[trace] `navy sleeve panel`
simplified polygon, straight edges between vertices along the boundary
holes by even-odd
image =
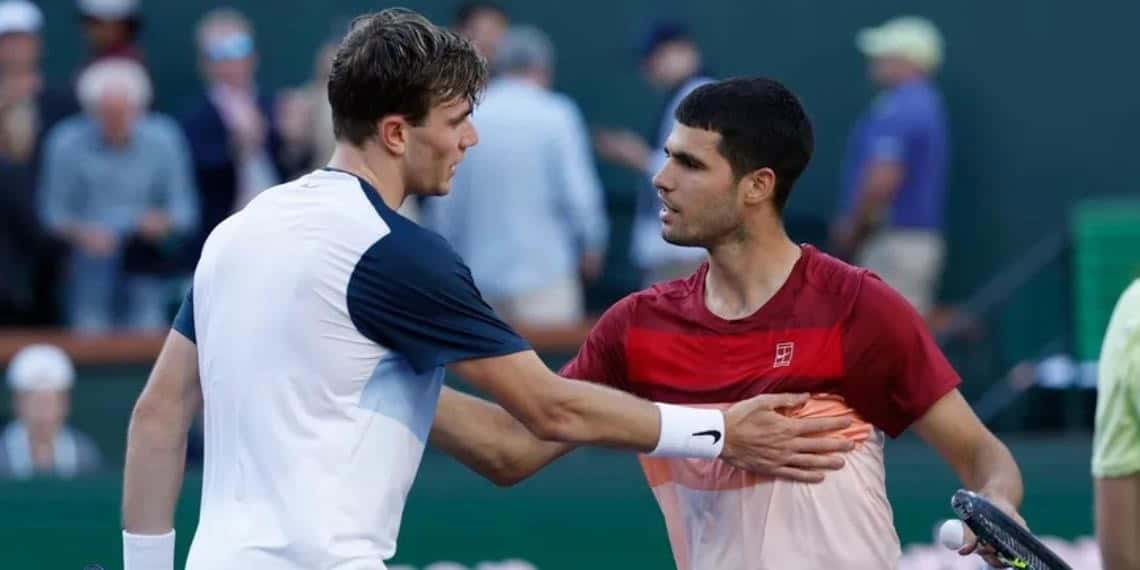
[[[196,343],[196,335],[193,312],[193,292],[192,288],[187,294],[185,299],[175,317],[172,328],[180,333],[189,340]]]
[[[413,224],[396,222],[390,233],[373,244],[358,262],[349,281],[347,293],[347,307],[354,326],[368,338],[403,355],[418,374],[457,361],[510,354],[530,349],[528,344],[495,314],[481,296],[467,267],[446,241],[439,236]]]

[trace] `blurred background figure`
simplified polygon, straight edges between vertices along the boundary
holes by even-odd
[[[0,479],[27,479],[39,476],[70,478],[98,471],[102,463],[101,454],[89,437],[69,427],[67,423],[70,408],[71,390],[75,375],[71,360],[63,350],[51,345],[31,345],[19,351],[13,358],[7,369],[7,380],[13,399],[15,419],[5,427],[0,435]]]
[[[496,52],[506,32],[510,22],[507,12],[497,3],[486,1],[472,1],[462,3],[456,13],[453,29],[458,33],[471,41],[479,52],[489,62],[493,62],[496,56]]]
[[[1105,570],[1133,570],[1140,567],[1140,486],[1140,279],[1136,279],[1121,296],[1113,311],[1105,336],[1099,361],[1098,380],[1100,393],[1098,398],[1093,443],[1092,471],[1095,491],[1096,533],[1103,555]]]
[[[335,144],[332,122],[332,110],[328,100],[327,87],[334,57],[342,35],[347,26],[337,26],[337,32],[331,35],[319,46],[314,58],[312,76],[306,84],[282,94],[281,102],[278,106],[280,129],[285,139],[297,141],[309,158],[306,171],[324,167],[332,154]]]
[[[205,89],[178,119],[190,145],[201,208],[199,235],[187,253],[187,264],[193,266],[205,238],[215,226],[235,211],[240,209],[262,191],[290,178],[308,165],[302,149],[307,146],[304,140],[287,141],[282,138],[276,113],[279,102],[274,93],[258,89],[255,76],[258,61],[251,24],[240,12],[226,7],[209,12],[199,21],[195,37]]]
[[[149,110],[151,84],[144,69],[136,61],[109,59],[89,66],[79,78],[78,97],[85,112],[59,124],[48,136],[40,194],[40,216],[45,226],[72,245],[67,281],[66,312],[70,326],[85,332],[106,331],[117,326],[156,331],[167,326],[168,278],[172,271],[177,240],[194,229],[198,213],[185,141],[173,120]]]
[[[870,76],[881,92],[870,107],[856,123],[849,138],[841,174],[842,215],[831,232],[836,253],[874,271],[901,294],[922,314],[928,316],[935,300],[945,252],[943,224],[949,144],[947,118],[941,97],[931,77],[942,61],[942,38],[933,24],[923,18],[899,16],[878,27],[860,31],[855,41],[860,51],[869,58]]]
[[[108,58],[125,58],[134,60],[141,64],[145,64],[142,50],[139,44],[142,23],[138,0],[78,0],[77,7],[89,53],[83,66]]]
[[[595,136],[596,150],[602,158],[642,174],[643,179],[639,186],[631,246],[632,262],[642,273],[645,285],[689,275],[706,257],[701,248],[687,248],[669,244],[662,239],[659,215],[661,204],[651,180],[666,160],[664,144],[674,122],[673,114],[682,99],[699,86],[712,80],[703,70],[700,50],[680,23],[663,21],[652,24],[637,44],[643,78],[655,89],[666,93],[666,101],[661,113],[652,147],[640,136],[633,132],[621,130],[601,130]]]
[[[0,325],[41,325],[54,323],[57,319],[54,294],[58,277],[58,264],[54,262],[61,254],[60,248],[40,226],[36,212],[36,190],[43,136],[56,123],[77,110],[73,97],[46,87],[41,67],[42,44],[40,34],[43,22],[42,12],[33,4],[23,0],[0,1],[0,276]]]
[[[483,295],[507,321],[530,326],[564,326],[578,323],[585,315],[581,279],[594,280],[601,271],[608,234],[608,221],[603,204],[603,193],[590,153],[587,131],[580,110],[570,98],[550,91],[554,68],[554,50],[547,36],[534,27],[517,27],[505,34],[493,64],[499,75],[491,83],[473,117],[480,139],[457,169],[451,195],[430,201],[434,228],[448,239],[468,264]]]

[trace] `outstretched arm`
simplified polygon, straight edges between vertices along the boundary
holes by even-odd
[[[202,403],[195,344],[178,331],[171,331],[142,393],[134,408],[129,427],[122,506],[125,568],[173,568],[173,519],[175,507],[182,483],[189,428]]]
[[[559,457],[574,449],[573,444],[540,440],[516,419],[499,406],[444,386],[430,436],[430,442],[468,467],[498,485],[507,486],[512,485],[528,477]]]
[[[965,486],[985,496],[1009,514],[1024,524],[1017,511],[1023,496],[1022,478],[1019,469],[1007,447],[983,425],[958,391],[953,390],[940,399],[915,423],[914,430],[948,462]],[[1004,567],[985,550],[982,555],[995,567]],[[976,544],[969,544],[962,549],[962,554],[969,554],[976,548]]]
[[[526,478],[575,448],[575,444],[541,440],[506,410],[494,404],[444,387],[431,433],[432,443],[473,470],[499,485],[512,485]],[[821,436],[842,426],[846,420],[841,418],[803,419],[788,418],[777,410],[800,405],[807,396],[787,394],[761,395],[736,405],[736,413],[749,416],[749,431],[755,430],[751,437],[760,443],[750,452],[756,456],[747,468],[763,475],[802,482],[817,482],[823,479],[825,471],[841,468],[845,463],[837,453],[849,450],[852,444],[844,439]]]

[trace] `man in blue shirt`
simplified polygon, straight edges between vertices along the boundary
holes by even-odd
[[[121,325],[138,329],[159,329],[167,326],[165,280],[173,269],[172,251],[178,237],[190,234],[197,221],[197,204],[186,144],[174,120],[146,111],[150,97],[150,83],[141,65],[126,59],[110,59],[90,65],[78,79],[78,96],[86,112],[62,122],[49,133],[41,177],[39,213],[44,226],[72,245],[66,307],[70,325],[84,331],[101,331]],[[125,315],[117,315],[117,300],[125,297]]]
[[[554,53],[549,39],[535,27],[512,28],[503,39],[494,62],[499,76],[492,81],[472,119],[480,132],[480,144],[470,149],[464,163],[457,168],[454,183],[458,192],[431,201],[430,225],[451,243],[470,267],[478,288],[498,314],[513,324],[532,326],[565,326],[575,324],[585,317],[581,278],[592,279],[599,275],[606,246],[608,227],[601,186],[591,156],[586,126],[578,107],[569,97],[551,91]]]
[[[842,172],[842,216],[833,229],[836,251],[877,273],[925,315],[931,309],[944,256],[943,217],[948,149],[946,116],[941,97],[929,78],[942,60],[942,41],[936,28],[923,18],[901,17],[859,33],[856,45],[871,61],[871,77],[883,91],[854,126],[847,146]]]

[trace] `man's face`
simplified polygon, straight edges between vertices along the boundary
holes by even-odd
[[[54,434],[65,422],[68,414],[70,397],[68,390],[20,390],[15,393],[15,406],[17,416],[31,431],[46,434]]]
[[[719,133],[674,123],[674,127],[665,144],[668,160],[655,176],[653,182],[663,203],[660,213],[663,239],[675,245],[709,247],[737,231],[743,223],[738,188],[739,180],[734,174],[730,164],[717,148],[722,138]]]
[[[0,98],[12,101],[26,101],[34,97],[42,88],[42,77],[40,68],[41,50],[41,42],[39,37],[33,34],[15,33],[0,36]]]
[[[127,144],[134,124],[140,113],[140,106],[125,91],[117,89],[110,89],[99,98],[93,113],[103,132],[105,139],[111,144],[119,146]]]
[[[480,54],[489,60],[493,59],[494,55],[504,36],[508,27],[508,21],[502,14],[493,10],[483,10],[472,16],[465,24],[460,32],[472,42]]]
[[[888,88],[903,82],[919,73],[918,67],[910,61],[904,58],[896,56],[882,56],[873,58],[869,62],[869,74],[873,83],[880,88]]]
[[[252,86],[258,60],[253,50],[253,41],[246,29],[235,24],[222,23],[217,25],[208,32],[203,55],[203,68],[209,83],[225,85],[237,89],[246,89]]]
[[[656,48],[642,63],[642,71],[647,83],[659,89],[670,89],[691,76],[700,65],[699,56],[694,45],[687,40],[675,40],[663,44]]]
[[[472,103],[461,97],[433,106],[421,125],[409,127],[404,158],[406,176],[405,185],[409,194],[434,195],[444,195],[450,192],[451,183],[456,168],[463,158],[466,150],[478,143],[478,137],[471,119]]]

